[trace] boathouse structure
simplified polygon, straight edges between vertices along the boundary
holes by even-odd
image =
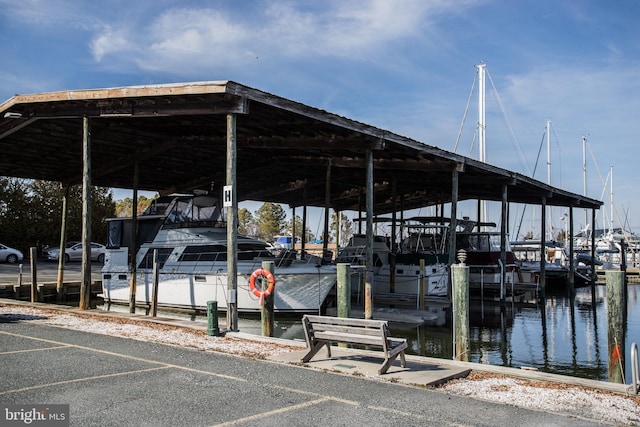
[[[82,184],[84,188],[83,237],[86,246],[90,239],[89,189],[91,185],[132,189],[134,201],[140,189],[166,194],[200,189],[213,190],[226,198],[229,250],[234,252],[238,202],[248,200],[276,202],[295,207],[318,206],[337,210],[366,212],[368,239],[373,237],[373,217],[433,205],[451,204],[451,217],[455,221],[457,203],[466,199],[502,202],[503,225],[509,202],[542,206],[555,206],[596,210],[602,205],[600,201],[554,187],[518,173],[488,164],[357,121],[231,81],[197,82],[64,91],[15,96],[0,105],[0,175],[60,182],[64,186]],[[235,281],[234,253],[228,255],[230,291]],[[87,256],[83,261],[83,285],[90,283],[90,262]],[[230,301],[228,325],[235,330],[234,307]],[[371,250],[367,254],[367,269],[371,266]]]

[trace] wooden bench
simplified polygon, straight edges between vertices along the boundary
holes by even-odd
[[[325,345],[328,352],[328,357],[331,357],[331,343],[339,343],[377,347],[383,349],[384,355],[384,361],[378,372],[381,375],[387,372],[393,361],[400,355],[401,367],[406,367],[404,351],[407,347],[407,341],[403,338],[388,337],[388,321],[309,315],[304,315],[302,320],[306,339],[309,350],[302,360],[303,364],[307,362]]]

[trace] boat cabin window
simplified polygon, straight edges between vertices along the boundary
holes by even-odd
[[[159,268],[161,269],[173,251],[173,248],[150,248],[145,255],[145,256],[139,264],[137,268],[144,269],[153,269],[153,255],[154,249],[158,249],[158,260]]]
[[[238,243],[238,260],[252,260],[258,257],[273,257],[273,254],[267,249],[266,245],[258,243]]]
[[[223,245],[200,245],[198,246],[188,246],[185,248],[178,261],[180,262],[187,261],[195,262],[204,261],[227,261],[227,247]]]

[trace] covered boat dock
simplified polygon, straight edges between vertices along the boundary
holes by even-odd
[[[318,206],[341,211],[365,211],[367,218],[421,207],[451,203],[451,216],[455,220],[457,202],[465,200],[502,201],[504,219],[508,202],[596,210],[602,205],[600,201],[550,186],[534,179],[360,122],[231,81],[209,81],[184,83],[66,91],[14,96],[0,106],[0,176],[59,181],[64,186],[77,184],[124,188],[154,191],[164,194],[202,189],[215,192],[227,201],[230,243],[237,227],[237,203],[246,200],[281,203],[294,207]],[[372,235],[372,225],[367,220],[367,234]]]

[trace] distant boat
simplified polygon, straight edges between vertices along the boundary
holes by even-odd
[[[230,292],[227,288],[227,231],[218,200],[208,196],[177,195],[157,198],[137,220],[139,250],[135,257],[137,269],[136,303],[149,304],[152,298],[153,274],[153,253],[157,249],[159,270],[158,306],[206,309],[208,301],[217,301],[219,310],[226,311]],[[250,237],[239,235],[237,239],[237,311],[251,312],[260,310],[259,292],[252,291],[250,280],[252,273],[261,268],[262,261],[273,261],[275,265],[274,311],[296,313],[313,312],[317,313],[336,281],[336,266],[325,265],[320,258],[308,255],[304,261],[299,260],[294,250],[283,250],[276,257],[270,244]],[[131,274],[129,266],[129,240],[132,218],[108,218],[108,243],[102,275],[105,302],[128,303]],[[261,276],[254,280],[254,288],[261,292]]]
[[[415,295],[419,297],[420,280],[424,280],[424,296],[444,297],[448,295],[449,271],[447,263],[448,256],[440,251],[442,235],[438,236],[436,231],[440,226],[427,226],[423,224],[411,224],[415,218],[406,220],[401,227],[409,230],[409,234],[395,251],[391,251],[392,243],[384,236],[373,236],[373,289],[374,295],[391,293]],[[350,239],[347,245],[341,250],[336,259],[336,263],[349,263],[355,265],[362,264],[365,260],[367,240],[364,234],[355,234]],[[425,268],[420,267],[422,259]],[[354,283],[356,289],[360,283]]]

